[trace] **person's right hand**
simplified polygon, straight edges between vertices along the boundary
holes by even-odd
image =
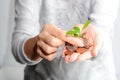
[[[66,37],[66,31],[62,30],[58,28],[56,28],[58,27],[52,24],[46,24],[41,32],[38,36],[37,45],[37,54],[41,57],[49,61],[51,61],[56,57],[57,53],[56,52],[59,46],[64,45],[64,42],[68,42],[74,45],[76,45],[76,44],[80,46],[84,45],[83,44],[79,39],[68,37]]]
[[[38,36],[37,45],[37,52],[39,56],[49,61],[52,61],[56,56],[56,52],[59,46],[63,45],[65,43],[63,41],[58,38],[58,36],[62,35],[63,33],[64,35],[64,31],[63,31],[55,26],[56,25],[50,24],[46,24],[41,32]]]

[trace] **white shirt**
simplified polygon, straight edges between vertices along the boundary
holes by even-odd
[[[102,65],[108,68],[109,68],[108,73],[110,69],[112,71],[113,71],[112,58],[112,51],[110,38],[112,35],[114,21],[117,15],[118,6],[119,0],[16,0],[15,5],[15,9],[16,13],[15,20],[16,24],[12,39],[12,51],[15,58],[18,62],[25,64],[32,65],[37,64],[42,60],[37,61],[33,61],[27,58],[27,57],[25,54],[23,49],[25,41],[32,37],[33,37],[39,34],[42,28],[47,23],[52,23],[65,30],[69,30],[70,29],[75,25],[77,24],[86,22],[89,17],[92,21],[92,25],[93,23],[103,34],[104,45],[101,51],[101,53],[105,53],[102,57],[98,56],[97,57],[94,65],[101,63],[100,65]],[[87,65],[85,65],[86,68],[87,70]],[[93,80],[93,78],[92,78],[89,80]],[[90,63],[88,62],[90,65],[91,63],[90,61]],[[111,78],[111,80],[115,80],[113,79]],[[109,76],[112,75],[111,73]],[[95,74],[94,71],[93,74]],[[83,80],[85,79],[83,78],[82,78]],[[96,77],[95,80],[97,79],[98,80]]]
[[[93,24],[101,28],[106,30],[109,35],[111,35],[113,28],[113,24],[115,19],[117,15],[118,4],[118,0],[73,0],[75,1],[69,0],[57,0],[59,1],[53,0],[44,0],[45,4],[41,4],[44,2],[41,0],[16,0],[15,5],[15,9],[16,13],[15,20],[16,24],[15,29],[13,34],[12,43],[12,50],[14,57],[15,55],[16,60],[22,63],[33,64],[37,62],[35,62],[30,60],[26,57],[24,52],[23,50],[24,42],[31,37],[33,37],[40,33],[40,29],[44,26],[45,23],[53,23],[59,26],[64,26],[64,24],[60,24],[60,25],[54,21],[59,20],[59,22],[64,23],[63,21],[59,19],[65,17],[66,18],[71,18],[71,22],[73,18],[73,20],[73,24],[72,23],[72,25],[68,25],[67,20],[65,26],[69,26],[71,27],[75,25],[73,25],[74,23],[76,26],[76,23],[83,23],[85,22],[87,18],[85,17],[89,17],[92,21]],[[72,12],[70,12],[71,10],[64,9],[68,7],[76,10]],[[76,20],[74,18],[79,17],[82,19]],[[67,16],[62,14],[67,13],[65,12],[69,12]],[[75,6],[73,5],[76,4],[77,4],[80,3],[80,5]],[[45,9],[44,13],[41,12]],[[56,14],[58,13],[61,13],[61,15]],[[44,5],[45,5],[45,7],[41,7]],[[56,17],[56,16],[60,16],[60,17]],[[80,10],[77,9],[81,8],[80,9]],[[59,6],[58,4],[59,2]],[[57,19],[55,18],[59,18]],[[42,17],[43,16],[45,17]]]

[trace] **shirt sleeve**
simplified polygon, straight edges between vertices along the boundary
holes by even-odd
[[[12,36],[12,52],[14,56],[17,61],[23,64],[33,65],[36,64],[42,60],[37,61],[33,61],[27,58],[27,56],[25,54],[23,49],[25,41],[32,37],[33,37],[39,34],[40,30],[39,16],[40,6],[40,0],[15,0],[15,25],[16,23],[15,27],[14,32]]]
[[[115,19],[116,19],[119,5],[119,0],[91,0],[92,6],[91,5],[90,19],[92,20],[92,24],[94,24],[97,28],[98,26],[98,28],[101,32],[102,33],[104,34],[102,35],[109,35],[109,37],[111,37],[113,32],[113,28]]]

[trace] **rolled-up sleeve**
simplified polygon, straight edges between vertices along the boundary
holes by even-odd
[[[92,20],[92,24],[93,24],[101,30],[103,34],[106,34],[110,36],[111,37],[113,32],[113,28],[115,19],[116,19],[119,5],[119,0],[91,0],[92,2],[90,3],[92,3],[90,15],[90,19]]]
[[[37,61],[33,61],[27,58],[27,56],[25,54],[23,49],[25,41],[30,38],[35,36],[39,34],[40,30],[39,17],[40,4],[40,0],[15,0],[15,25],[16,23],[15,27],[14,32],[12,36],[12,52],[16,60],[21,63],[26,64],[36,64],[41,60]]]

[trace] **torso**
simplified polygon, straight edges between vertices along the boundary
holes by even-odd
[[[69,64],[65,63],[64,59],[60,56],[60,58],[57,58],[55,59],[51,62],[44,60],[41,61],[38,65],[32,66],[27,66],[25,72],[27,73],[25,73],[30,79],[31,80],[115,80],[114,77],[112,73],[108,73],[110,72],[109,69],[107,69],[109,66],[110,65],[106,66],[107,64],[107,60],[109,63],[109,59],[108,56],[112,56],[111,54],[112,51],[109,50],[111,47],[110,43],[109,45],[110,45],[109,47],[107,46],[109,48],[108,51],[106,48],[106,50],[103,48],[99,53],[98,57],[90,59],[80,63],[76,62],[71,63]],[[75,25],[86,22],[88,20],[91,9],[91,0],[41,0],[40,19],[40,23],[41,27],[47,23],[52,23],[65,30],[69,30],[70,29]],[[111,61],[110,66],[112,66],[112,62]],[[61,54],[60,52],[59,50],[59,54]],[[110,42],[108,42],[105,44],[109,43]],[[27,80],[27,78],[25,79]]]

